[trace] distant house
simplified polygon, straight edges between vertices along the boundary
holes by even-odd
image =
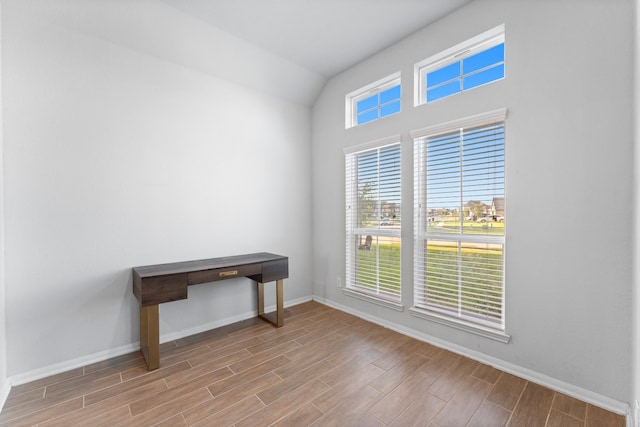
[[[494,216],[500,216],[504,217],[504,197],[495,197],[492,199],[492,203],[490,209],[490,214]]]
[[[472,217],[474,219],[480,218],[489,212],[489,206],[481,201],[469,200],[464,206],[464,215],[468,217]]]

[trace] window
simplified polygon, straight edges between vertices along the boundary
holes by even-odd
[[[357,126],[400,112],[400,102],[401,88],[400,73],[395,73],[349,94],[346,97],[346,128]]]
[[[505,74],[504,45],[504,26],[500,26],[416,64],[416,85],[419,89],[416,98],[415,105],[428,103],[504,78]]]
[[[452,319],[456,322],[491,330],[504,331],[505,161],[505,139],[504,135],[506,111],[501,110],[484,115],[412,133],[414,138],[415,192],[414,229],[415,234],[414,261],[414,307],[441,318]]]
[[[399,137],[375,143],[371,146],[345,150],[346,158],[346,262],[347,269],[346,284],[348,289],[377,298],[399,303],[400,299],[400,289],[401,173],[400,145]]]

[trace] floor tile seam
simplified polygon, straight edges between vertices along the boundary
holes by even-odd
[[[315,381],[317,381],[323,385],[327,386],[328,388],[325,392],[321,392],[313,397],[311,400],[308,400],[309,404],[311,401],[327,391],[331,390],[333,387],[325,381],[321,379],[323,375],[319,377],[313,377],[308,379],[303,383],[302,383],[292,390],[290,391],[292,392],[311,383]],[[282,396],[275,400],[282,398]]]
[[[268,426],[271,426],[276,425],[276,424],[295,412],[305,405],[301,405],[293,408],[287,413],[276,420],[273,421],[268,424]],[[265,405],[265,408],[269,406],[267,405]]]
[[[1,411],[19,406],[25,405],[32,404],[40,400],[45,398],[44,393],[45,391],[43,386],[42,389],[41,396],[30,400],[19,403],[14,404],[10,404],[10,402],[8,398],[6,402],[4,406]],[[26,393],[23,393],[18,395],[15,397],[21,396]],[[38,389],[33,389],[35,390],[29,391],[32,392]],[[0,412],[0,417],[2,414],[2,412]]]
[[[230,376],[228,376],[206,386],[207,389],[211,395],[215,398],[217,398],[231,391],[252,381],[252,379],[248,379],[240,384],[237,384],[221,393],[216,395],[211,391],[210,387],[218,383],[218,382],[226,380],[234,376],[239,374],[233,374]],[[275,369],[264,373],[257,378],[259,378],[270,373],[272,373],[278,377],[282,379],[279,375],[275,373]],[[228,366],[226,367],[231,370]],[[242,371],[245,372],[247,371]]]
[[[235,406],[239,406],[243,402],[248,399],[256,396],[254,395],[249,395],[237,402],[213,414],[208,415],[207,417],[197,422],[200,423],[208,418],[210,418],[219,413]],[[234,425],[242,421],[267,407],[260,399],[258,399],[264,406],[256,409],[239,419],[235,420]]]
[[[37,380],[32,381],[12,387],[12,392],[14,393],[21,388],[27,388],[25,391],[20,392],[15,396],[19,396],[31,392],[40,388],[45,388],[49,386],[73,379],[80,378],[84,375],[81,373],[77,374],[70,377],[58,380],[53,379],[58,376],[70,375],[74,370],[77,370],[81,368],[75,368],[67,371],[56,374]],[[34,388],[28,388],[27,389],[28,384]],[[38,385],[38,383],[42,383],[42,385]]]
[[[529,381],[525,381],[525,383],[513,407],[513,410],[510,411],[510,416],[506,424],[506,426],[510,426],[510,424],[516,411],[516,410],[529,383]],[[501,407],[503,406],[499,405],[497,405]]]
[[[187,398],[192,395],[196,395],[196,393],[200,393],[203,389],[210,395],[210,399],[201,401],[194,404],[193,405],[180,410],[180,412],[187,410],[202,403],[207,402],[213,398],[211,392],[205,387],[200,387],[180,396],[171,399],[165,402],[162,402],[146,409],[134,415],[133,414],[131,409],[131,405],[136,402],[132,402],[126,405],[129,409],[130,415],[133,418],[157,409],[159,407],[173,403],[176,400],[183,398]],[[177,414],[174,414],[167,418],[175,416]],[[137,402],[143,399],[138,399]]]
[[[86,405],[86,397],[88,394],[83,395],[83,409],[88,408],[94,407],[97,405],[101,405],[113,403],[108,401],[113,400],[120,398],[124,393],[132,392],[135,388],[122,393],[118,393],[105,399],[98,401],[88,405]],[[170,390],[167,386],[166,380],[163,378],[161,378],[156,380],[149,383],[143,384],[139,387],[142,387],[153,384],[153,383],[162,381],[165,386],[165,390],[160,391],[162,392]],[[128,406],[136,402],[145,398],[146,397],[140,397],[140,398],[126,404]]]
[[[62,389],[58,392],[47,393],[46,388],[43,397],[43,399],[55,398],[56,394],[67,393],[76,389],[87,388],[85,387],[89,386],[89,390],[78,390],[78,394],[75,396],[83,396],[94,392],[98,392],[107,388],[121,384],[124,381],[120,372],[117,373],[114,373],[109,376],[104,377],[96,379],[97,380],[105,379],[116,375],[119,377],[119,381],[111,384],[107,384],[103,386],[94,389],[90,388],[93,382],[90,380],[88,384],[82,383],[77,385],[73,387],[67,388],[66,387]]]
[[[73,400],[81,399],[84,406],[84,396],[76,396],[43,408],[33,410],[30,412],[23,414],[4,420],[0,420],[0,425],[11,426],[13,422],[16,422],[16,420],[24,419],[53,409],[57,406],[65,404]],[[58,418],[71,412],[66,412],[65,414],[62,414],[52,419]],[[72,412],[76,411],[84,408],[84,407],[71,411]]]
[[[258,336],[266,342],[281,338],[288,335],[293,334],[298,331],[303,330],[307,333],[311,333],[306,330],[304,326],[290,326],[288,329],[286,325],[282,328],[275,328],[271,330],[265,332],[263,335],[270,333],[275,336],[266,340],[263,336]],[[280,331],[284,332],[279,333]]]
[[[385,356],[382,356],[370,362],[371,364],[380,368],[386,371],[387,372],[403,364],[406,364],[410,362],[415,358],[425,357],[421,355],[416,353],[412,353],[412,354],[402,358],[402,360],[398,362],[386,369],[385,369],[374,363]],[[415,369],[412,370],[411,373],[415,372],[421,365],[421,363],[417,365],[416,365]],[[429,360],[424,360],[423,363],[427,361]]]
[[[186,379],[180,382],[175,383],[172,387],[167,381],[166,378],[163,378],[168,390],[174,389],[178,387],[183,386],[187,383],[198,379],[202,377],[226,368],[231,373],[226,376],[216,380],[213,382],[206,385],[205,387],[208,387],[218,382],[226,379],[234,375],[228,365],[225,365],[212,370],[208,370],[208,371],[194,377]],[[188,372],[190,370],[186,370],[183,372]],[[177,374],[183,373],[181,371]]]
[[[225,355],[208,360],[204,361],[200,363],[193,364],[193,359],[186,360],[192,368],[201,368],[207,365],[212,364],[222,359],[227,358],[242,352],[246,351],[246,349],[241,349],[237,351],[227,355]],[[253,356],[249,353],[242,359],[237,360],[220,366],[216,368],[211,369],[216,370],[224,367],[228,367],[230,364],[239,362]],[[202,368],[205,369],[207,368]]]
[[[421,376],[423,380],[429,379],[431,375],[418,371],[422,365],[419,365],[409,374],[401,381],[396,384],[392,389],[387,392],[379,389],[370,383],[376,380],[379,376],[372,380],[367,384],[377,390],[378,390],[386,395],[393,393],[397,389],[402,386],[408,381],[410,380],[413,375]],[[441,400],[443,400],[429,392],[428,390],[431,386],[437,379],[436,377],[427,388],[427,390],[422,391],[429,394],[432,396]],[[375,366],[379,368],[376,364]]]
[[[165,359],[161,358],[160,363],[160,367],[153,370],[149,370],[146,364],[139,367],[131,368],[120,372],[121,376],[127,372],[137,370],[139,373],[127,379],[123,378],[122,383],[138,380],[145,377],[150,376],[160,376],[160,378],[164,378],[160,375],[167,371],[171,368],[181,364],[185,364],[189,365],[188,360],[178,360],[172,361],[170,356]]]
[[[320,379],[320,377],[324,376],[329,373],[331,372],[340,366],[328,360],[328,356],[314,363],[308,368],[307,369],[309,369],[324,362],[325,362],[331,366],[329,370],[323,374],[319,376],[314,377],[313,379]],[[306,369],[305,369],[299,372],[304,372]]]
[[[554,391],[550,407],[548,417],[547,415],[547,420],[545,423],[545,427],[548,422],[551,412],[554,408],[554,402],[555,402],[558,395],[558,393]],[[559,412],[561,412],[560,410]]]
[[[3,408],[2,409],[8,408],[7,403],[8,403],[12,400],[29,393],[32,393],[39,389],[42,389],[42,397],[40,398],[44,397],[44,393],[46,388],[46,386],[40,386],[42,387],[37,387],[17,394],[13,395],[10,393],[8,397]],[[15,389],[12,388],[11,392],[13,392]]]
[[[478,409],[487,399],[493,389],[494,385],[490,383],[476,377],[469,375],[468,378],[479,382],[491,386],[483,397],[480,403],[474,412],[474,416]],[[460,382],[456,384],[456,390],[453,394],[449,400],[451,400],[455,397],[461,392],[465,391],[465,384],[463,379]]]
[[[575,399],[577,400],[585,405],[584,412],[584,418],[579,418],[579,417],[554,407],[553,404],[555,401],[555,397],[561,394],[562,393],[556,392],[554,394],[554,400],[552,404],[552,409],[555,410],[560,413],[571,417],[583,423],[586,423],[587,413],[588,404],[586,402]]]
[[[492,366],[479,363],[479,365],[474,371],[471,375],[473,377],[477,379],[488,383],[494,386],[495,386],[502,373],[503,372],[496,368]],[[492,382],[483,378],[481,378],[475,375],[477,371],[483,367],[483,366],[487,366],[498,371],[500,373],[494,382]]]
[[[544,426],[547,426],[549,422],[550,417],[552,409],[552,408],[551,404],[547,412],[547,415],[545,421]],[[554,396],[555,398],[555,393]],[[553,402],[553,399],[552,400]]]
[[[588,421],[590,420],[589,409],[591,407],[604,411],[608,414],[608,417],[612,416],[617,417],[622,417],[623,420],[623,425],[627,425],[625,423],[627,418],[623,415],[617,414],[607,410],[599,406],[584,402],[587,404],[587,409],[585,414],[585,418],[584,422],[585,426],[589,426]]]
[[[309,404],[319,411],[322,415],[320,418],[319,416],[318,418],[319,420],[323,415],[324,417],[327,413],[323,411],[312,401],[308,401]]]
[[[151,425],[151,427],[157,426],[159,424],[165,422],[174,417],[177,415],[181,415],[184,421],[184,416],[182,416],[182,412],[179,412],[181,413],[171,415],[163,419],[158,421]],[[135,417],[130,414],[130,418],[132,419]],[[186,419],[185,422],[186,424]]]
[[[447,400],[442,399],[442,398],[431,393],[427,391],[425,392],[435,399],[437,399],[444,403],[443,404],[440,408],[440,409],[435,412],[429,421],[429,425],[438,426],[440,426],[435,421],[440,413],[444,411],[446,408],[451,399]],[[404,410],[407,411],[408,407]]]
[[[583,420],[576,417],[563,411],[558,410],[557,408],[553,408],[553,406],[552,406],[549,412],[555,411],[557,412],[581,423],[584,425],[586,424],[586,416],[584,420]]]
[[[470,420],[466,423],[467,427],[473,420],[480,409],[485,403],[494,405],[495,406],[499,408],[507,410],[510,414],[509,419],[510,419],[513,412],[514,411],[509,411],[505,408],[492,402],[487,400],[490,394],[493,389],[491,389],[485,396],[480,404],[478,405],[473,414],[469,419]],[[481,381],[483,380],[477,379]]]
[[[482,378],[481,378],[471,375],[471,377],[479,381],[483,381],[481,382],[488,384],[492,386],[495,386],[496,383],[493,383],[489,381]]]
[[[189,344],[183,347],[180,347],[184,350],[172,354],[165,357],[168,359],[175,357],[179,357],[192,352],[195,353],[209,351],[207,352],[211,352],[215,351],[209,346],[214,342],[202,342],[195,345]],[[190,358],[188,356],[187,360]]]
[[[48,404],[45,403],[43,407],[34,409],[21,415],[2,421],[4,411],[3,407],[3,413],[0,413],[0,424],[5,422],[10,421],[21,418],[41,412],[46,411],[58,405],[63,404],[75,399],[82,399],[82,404],[84,409],[84,398],[85,394],[80,394],[76,395],[69,396],[60,401],[53,402]],[[26,407],[27,406],[32,405],[35,401],[29,401],[13,407],[6,409],[18,408],[22,406]],[[36,401],[43,400],[48,398],[45,396],[40,399]]]
[[[207,348],[214,354],[216,354],[216,352],[221,352],[225,351],[228,347],[233,347],[231,346],[237,345],[237,343],[233,343],[222,347],[211,348],[213,347],[210,346],[216,343],[211,343],[206,345]],[[248,349],[247,347],[243,347],[234,352],[235,353],[239,351],[246,350],[250,353],[251,353]]]
[[[269,352],[274,350],[272,349],[276,349],[279,347],[284,346],[292,342],[296,342],[294,340],[290,340],[283,342],[276,345],[265,350],[258,351],[257,353],[254,353],[248,348],[245,349],[250,353],[251,353],[251,357],[256,357]],[[297,348],[288,350],[285,353],[287,353],[290,351],[294,351],[304,346],[302,344],[296,343],[298,346]]]
[[[376,405],[374,405],[362,413],[362,415],[367,415],[372,418],[379,422],[380,424],[384,426],[390,425],[394,422],[392,421],[391,423],[387,423],[377,417],[370,412],[370,410]],[[394,418],[394,420],[400,416],[404,411],[403,411]]]
[[[293,362],[292,360],[287,357],[284,353],[280,354],[276,354],[268,359],[266,359],[257,365],[255,366],[259,366],[276,359],[282,357],[288,360],[287,361],[287,362],[281,366],[274,368],[267,372],[273,372],[275,375],[275,370],[276,370]],[[236,375],[247,372],[254,367],[251,367],[244,370],[234,374],[235,375]],[[233,372],[233,369],[228,365],[227,364],[227,368]]]
[[[500,380],[505,374],[505,372],[501,371],[500,370],[500,374],[493,385],[493,386],[486,399],[489,402],[497,406],[510,412],[513,412],[513,409],[510,409],[496,402],[494,402],[490,400],[488,400],[489,397],[496,388],[497,387]],[[515,406],[514,404],[514,409],[517,404],[517,400]],[[520,397],[519,395],[518,400]]]
[[[483,401],[482,405],[481,406],[485,404],[492,405],[509,413],[509,416],[506,423],[505,422],[505,426],[508,426],[512,416],[514,412],[514,410],[510,410],[496,403],[489,400],[488,399],[488,394],[487,396]]]
[[[131,353],[136,353],[136,357],[131,356],[131,359],[121,361],[112,365],[102,367],[98,369],[87,371],[87,369],[93,365],[88,365],[83,368],[83,376],[95,374],[107,370],[112,370],[115,372],[119,372],[136,367],[137,366],[125,367],[121,366],[130,363],[135,362],[139,364],[139,366],[146,366],[142,355],[139,350],[137,350]]]

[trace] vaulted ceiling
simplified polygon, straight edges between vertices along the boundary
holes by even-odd
[[[165,0],[171,5],[225,31],[325,77],[331,77],[455,10],[471,0]]]
[[[237,84],[306,106],[312,106],[328,79],[459,8],[472,0],[31,0],[25,5],[35,13],[66,27],[129,49]]]

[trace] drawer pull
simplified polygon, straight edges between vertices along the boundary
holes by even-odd
[[[233,270],[231,271],[220,272],[219,274],[219,277],[224,277],[235,276],[239,273],[238,272],[237,270]]]

